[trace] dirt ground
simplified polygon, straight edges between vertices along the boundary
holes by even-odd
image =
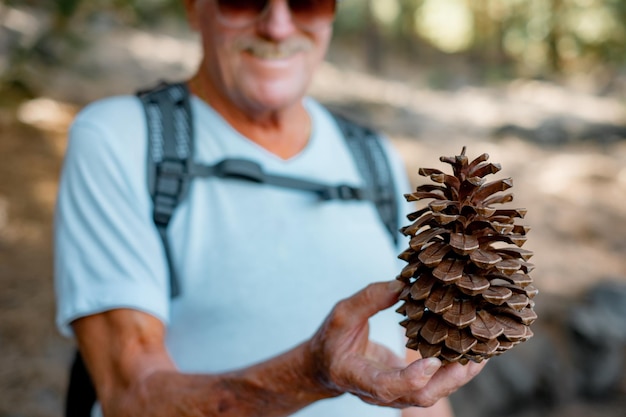
[[[467,144],[469,156],[489,152],[491,161],[503,164],[502,175],[514,178],[515,206],[529,209],[525,223],[533,227],[526,248],[535,251],[533,276],[540,291],[561,304],[572,302],[594,283],[607,280],[626,283],[626,143],[618,128],[626,123],[626,109],[619,98],[595,96],[584,91],[533,81],[517,81],[494,87],[468,87],[451,92],[431,90],[411,80],[397,81],[369,76],[357,68],[346,70],[329,63],[322,70],[311,92],[320,100],[377,126],[389,134],[405,160],[413,183],[423,180],[417,176],[417,167],[439,167],[439,155],[454,156]],[[59,337],[54,327],[54,313],[51,246],[52,222],[57,182],[65,146],[66,131],[74,113],[86,101],[111,92],[129,91],[146,85],[136,78],[132,88],[103,79],[98,83],[107,89],[80,90],[94,81],[75,79],[75,88],[69,89],[61,76],[39,98],[14,105],[4,96],[0,108],[0,321],[0,417],[49,417],[60,416],[72,343]],[[524,416],[553,416],[626,417],[626,385],[615,396],[598,403],[571,401],[563,406],[527,412]],[[172,70],[164,64],[162,73],[171,74]],[[551,310],[549,304],[537,308]],[[188,66],[175,70],[183,73]]]
[[[66,369],[69,358],[70,343],[58,336],[53,325],[54,310],[51,265],[51,222],[56,190],[56,179],[61,165],[63,136],[55,132],[34,128],[5,118],[0,125],[0,154],[3,162],[0,166],[0,280],[2,288],[0,297],[0,416],[60,416],[61,394],[64,390]]]

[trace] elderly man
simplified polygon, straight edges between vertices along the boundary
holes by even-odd
[[[174,265],[181,280],[181,296],[168,298],[168,269],[163,247],[151,218],[152,203],[146,187],[146,121],[139,100],[132,96],[107,98],[85,108],[73,123],[61,182],[56,221],[56,278],[59,326],[63,333],[75,336],[94,384],[99,404],[93,412],[107,417],[208,416],[288,416],[332,417],[400,416],[443,416],[452,414],[445,397],[476,375],[483,365],[442,365],[436,358],[405,360],[397,314],[387,308],[394,304],[403,284],[396,281],[370,283],[393,278],[399,269],[395,258],[399,249],[388,236],[369,201],[319,202],[308,193],[265,185],[212,178],[195,181],[168,229]],[[333,117],[305,93],[330,41],[336,0],[185,0],[190,25],[201,34],[204,57],[195,76],[189,82],[197,161],[209,164],[230,157],[252,159],[267,171],[330,183],[361,183],[360,178]],[[407,184],[400,161],[385,142],[400,197]]]

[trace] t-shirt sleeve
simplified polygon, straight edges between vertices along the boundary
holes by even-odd
[[[57,302],[57,324],[62,334],[72,336],[71,322],[77,318],[117,308],[130,308],[150,313],[166,323],[169,313],[169,291],[167,269],[162,244],[152,220],[151,202],[146,183],[146,138],[143,118],[138,104],[128,98],[125,105],[102,104],[88,109],[78,116],[71,129],[61,178],[56,210],[54,239],[55,283]]]

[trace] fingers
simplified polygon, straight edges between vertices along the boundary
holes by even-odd
[[[349,369],[355,371],[350,377],[351,384],[348,391],[369,403],[400,408],[415,406],[422,407],[429,407],[446,397],[468,382],[484,368],[485,362],[478,364],[472,362],[466,365],[461,365],[457,363],[443,366],[437,358],[428,358],[414,362],[404,369],[397,369],[381,368],[380,364],[372,361],[348,364]]]
[[[347,371],[345,384],[348,391],[368,401],[382,405],[390,405],[401,397],[410,397],[413,393],[421,391],[429,382],[433,376],[441,366],[441,362],[434,358],[418,361],[405,368],[392,368],[384,365],[377,361],[370,360],[354,355],[345,365]]]
[[[378,312],[391,306],[398,301],[398,296],[404,285],[402,282],[395,280],[393,281],[374,283],[369,285],[349,298],[345,299],[337,304],[336,311],[337,315],[345,315],[354,322],[362,322]]]
[[[404,397],[401,401],[409,404],[424,407],[428,407],[433,405],[440,399],[448,396],[464,385],[477,375],[484,367],[487,361],[483,361],[482,364],[471,362],[466,365],[462,365],[458,363],[448,364],[439,368],[428,382],[422,389]],[[426,360],[431,360],[432,358],[413,362],[408,368],[410,368]],[[413,371],[418,374],[424,370],[417,369]]]
[[[461,386],[467,383],[483,369],[487,362],[486,360],[481,363],[470,362],[466,365],[462,365],[458,363],[449,364],[441,368],[441,370],[433,376],[429,388],[444,395],[449,395]]]

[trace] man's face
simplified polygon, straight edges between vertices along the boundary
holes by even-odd
[[[238,20],[220,10],[216,0],[189,0],[188,10],[191,26],[201,33],[204,55],[201,71],[205,71],[209,81],[220,94],[230,102],[244,111],[257,112],[273,111],[283,109],[299,101],[304,95],[315,70],[324,58],[332,33],[332,18],[307,26],[296,20],[290,10],[287,0],[270,0],[265,10],[253,19]]]

